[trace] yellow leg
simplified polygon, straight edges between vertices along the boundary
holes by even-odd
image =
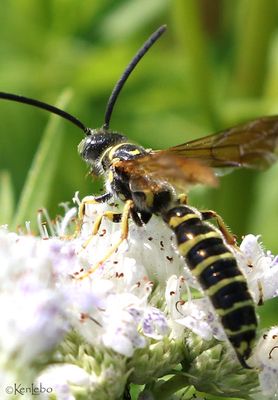
[[[79,206],[78,213],[79,220],[83,221],[83,220],[85,213],[85,209],[86,205],[91,204],[97,204],[107,202],[113,196],[109,193],[104,193],[103,195],[97,196],[96,197],[90,196],[86,196],[81,202]]]
[[[121,221],[122,217],[122,213],[115,212],[111,211],[107,211],[100,215],[98,216],[94,222],[92,232],[89,238],[82,244],[82,248],[85,249],[89,244],[93,238],[98,232],[103,218],[106,218],[115,223],[117,223]]]
[[[78,209],[78,219],[77,228],[75,233],[75,237],[79,235],[82,227],[83,221],[85,214],[86,205],[93,204],[97,204],[106,202],[113,196],[109,193],[105,193],[105,194],[98,196],[95,197],[91,196],[86,196],[81,202]]]
[[[216,221],[220,231],[221,231],[227,243],[233,246],[236,246],[236,238],[229,230],[221,216],[214,211],[210,210],[204,210],[200,212],[204,220],[211,219],[216,219]]]
[[[131,209],[133,206],[133,201],[131,200],[127,200],[124,206],[124,208],[121,217],[121,234],[120,238],[110,249],[102,259],[97,262],[97,264],[92,267],[87,271],[78,277],[77,279],[81,280],[87,277],[97,270],[106,260],[110,258],[113,253],[118,249],[120,245],[128,236],[128,222],[130,214]]]

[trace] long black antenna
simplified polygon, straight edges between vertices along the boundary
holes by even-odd
[[[87,135],[89,134],[90,130],[78,119],[72,115],[54,106],[48,104],[44,102],[19,95],[4,92],[0,92],[0,98],[13,101],[30,105],[37,107],[41,109],[49,111],[69,121],[78,127]]]
[[[163,25],[157,29],[147,40],[135,55],[129,64],[124,71],[120,78],[115,85],[113,89],[107,104],[105,113],[103,129],[109,129],[110,121],[114,106],[117,99],[123,87],[129,76],[136,66],[141,59],[155,42],[159,39],[162,34],[166,31],[167,27],[166,25]]]

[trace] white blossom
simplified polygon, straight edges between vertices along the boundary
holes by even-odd
[[[174,275],[169,278],[167,283],[165,296],[166,298],[168,308],[171,316],[174,332],[177,337],[182,334],[183,330],[181,327],[185,327],[189,329],[206,340],[210,340],[213,336],[220,340],[224,340],[225,336],[224,331],[220,323],[208,298],[192,299],[189,288],[186,281],[183,277],[178,278]],[[182,295],[185,290],[188,295],[188,301],[182,301]]]
[[[55,264],[58,256],[53,251],[52,243],[29,236],[19,236],[8,232],[4,229],[0,229],[0,261],[1,269],[0,304],[1,322],[0,345],[0,369],[7,371],[11,369],[10,374],[17,373],[28,376],[33,364],[37,364],[42,353],[51,351],[62,339],[68,328],[66,312],[68,301],[64,290],[57,290],[55,279]]]
[[[159,377],[173,369],[175,361],[180,362],[182,356],[181,345],[186,335],[195,334],[205,342],[214,339],[225,341],[225,335],[221,324],[209,300],[204,294],[198,282],[191,274],[183,259],[177,252],[173,233],[161,219],[154,216],[146,226],[138,227],[130,220],[128,236],[109,257],[104,257],[121,236],[120,225],[103,218],[97,234],[91,235],[95,220],[106,211],[120,212],[118,205],[88,204],[86,208],[82,227],[71,236],[71,221],[77,210],[66,208],[66,216],[53,225],[44,210],[38,214],[42,239],[32,236],[28,227],[28,235],[9,233],[5,227],[0,230],[0,310],[2,318],[0,337],[0,357],[1,385],[33,368],[32,373],[24,378],[26,382],[31,382],[35,377],[54,389],[58,400],[85,399],[89,396],[99,400],[108,394],[111,399],[121,397],[130,372],[135,380],[153,379],[153,372]],[[277,296],[277,258],[264,251],[255,236],[247,235],[238,250],[232,249],[258,303],[263,292],[263,300]],[[260,380],[264,392],[277,390],[275,380],[277,369],[273,333],[268,333],[272,338],[272,353],[265,343],[259,346],[254,363],[261,368]],[[274,355],[270,365],[260,354],[270,354]],[[213,351],[218,356],[221,352],[218,344]],[[148,358],[150,371],[144,363]],[[203,349],[200,341],[196,349]],[[175,349],[179,349],[179,355],[174,355]],[[160,352],[168,354],[166,360]],[[204,359],[210,354],[203,352]],[[35,370],[40,359],[40,368]],[[193,338],[187,343],[195,343]],[[42,225],[44,218],[48,223]],[[92,272],[87,276],[88,269]]]
[[[257,303],[262,303],[266,300],[278,296],[278,256],[272,255],[270,251],[265,251],[260,241],[260,236],[255,236],[250,234],[245,236],[240,246],[240,252],[236,253],[239,264],[243,270],[247,279],[249,288],[253,295]]]
[[[87,372],[83,369],[75,365],[71,364],[64,364],[62,365],[56,365],[48,367],[37,379],[37,385],[42,384],[42,386],[50,391],[50,393],[55,392],[57,399],[62,400],[73,400],[76,398],[72,393],[71,385],[82,388],[82,390],[89,389],[94,382],[94,377]],[[42,399],[48,399],[50,394],[46,391],[40,395]]]
[[[252,364],[259,370],[259,378],[262,391],[266,398],[271,399],[278,398],[278,327],[273,327],[263,334],[254,349],[254,353],[251,360]]]

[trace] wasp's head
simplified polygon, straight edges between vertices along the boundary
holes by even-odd
[[[103,171],[101,164],[102,158],[106,150],[126,140],[124,136],[120,134],[115,132],[111,132],[103,129],[98,129],[94,130],[89,130],[86,138],[82,140],[78,146],[78,151],[82,158],[89,164],[91,168],[91,172],[95,175],[100,175]]]

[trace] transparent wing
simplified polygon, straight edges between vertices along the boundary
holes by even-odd
[[[255,120],[206,137],[188,142],[168,149],[167,152],[183,157],[191,159],[197,159],[211,167],[241,167],[263,169],[274,163],[278,157],[278,116],[260,118]]]
[[[217,180],[216,175],[218,170],[222,174],[226,171],[230,172],[234,168],[241,167],[263,169],[274,163],[278,157],[278,116],[260,118],[255,120],[200,139],[195,140],[161,151],[151,151],[146,155],[130,160],[114,161],[113,166],[122,172],[128,174],[133,187],[148,188],[153,191],[160,190],[161,186],[168,182],[176,187],[184,190],[189,186],[200,183],[212,186],[217,186]],[[217,168],[215,172],[213,168]]]
[[[217,179],[212,168],[204,164],[198,160],[189,159],[163,151],[159,151],[157,152],[150,152],[149,154],[130,160],[114,161],[113,166],[120,171],[129,175],[131,183],[135,187],[143,188],[144,187],[154,191],[160,190],[161,186],[168,182],[177,188],[184,190],[189,186],[200,183],[212,186],[217,186]]]

